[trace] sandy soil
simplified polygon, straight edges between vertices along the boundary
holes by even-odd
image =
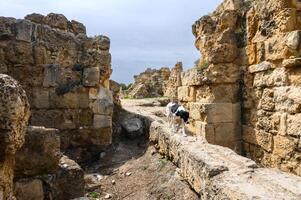
[[[113,146],[101,156],[100,160],[86,168],[86,174],[99,174],[99,184],[95,187],[87,188],[87,196],[90,196],[90,199],[104,199],[147,200],[153,200],[157,199],[168,200],[182,200],[199,199],[195,192],[191,190],[189,186],[180,176],[177,171],[177,167],[160,155],[153,146],[149,146],[147,138],[143,137],[134,139],[129,139],[125,137],[121,137],[118,141],[115,141]],[[130,112],[146,116],[151,120],[160,120],[165,121],[164,112],[164,101],[156,99],[145,99],[141,100],[123,100],[122,105],[124,109]]]

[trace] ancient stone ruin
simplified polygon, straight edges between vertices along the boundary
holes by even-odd
[[[182,73],[182,86],[178,88],[178,99],[188,107],[191,113],[192,122],[189,129],[197,135],[203,135],[211,143],[229,147],[239,153],[251,158],[264,166],[281,168],[279,169],[301,175],[300,160],[300,111],[300,86],[299,61],[300,53],[299,14],[300,4],[295,1],[233,1],[227,0],[222,3],[213,14],[202,17],[193,26],[193,33],[196,38],[195,46],[202,52],[202,57],[198,67]]]
[[[166,82],[169,78],[170,72],[169,68],[165,67],[158,70],[149,68],[144,72],[143,72],[136,76],[134,76],[135,81],[134,82],[128,90],[126,95],[131,98],[138,98],[159,97],[164,95],[165,80]]]
[[[183,67],[182,62],[177,62],[174,67],[170,69],[166,67],[164,67],[158,70],[149,68],[143,72],[138,75],[134,76],[134,82],[131,86],[126,92],[125,96],[138,99],[140,98],[159,97],[177,97],[177,87],[181,85],[181,72],[183,71]]]
[[[61,151],[67,154],[79,162],[91,160],[94,155],[99,156],[99,152],[111,144],[112,136],[113,95],[109,88],[109,80],[111,73],[111,56],[109,52],[110,44],[109,38],[105,36],[87,37],[85,26],[77,21],[68,21],[65,16],[52,13],[46,16],[35,14],[28,15],[23,19],[19,19],[0,17],[0,72],[11,76],[1,75],[1,137],[1,162],[0,199],[13,199],[14,194],[18,199],[70,199],[84,196],[84,172],[78,164],[67,157],[62,155]],[[29,105],[31,112],[29,122],[30,126],[26,128],[29,116]]]
[[[109,89],[109,79],[111,72],[111,56],[109,52],[110,44],[109,38],[105,36],[98,36],[94,38],[87,37],[84,25],[75,21],[68,21],[63,15],[51,14],[44,16],[37,14],[27,15],[24,20],[18,20],[11,18],[0,18],[1,27],[0,56],[1,68],[0,72],[8,74],[20,82],[25,90],[29,100],[32,114],[30,120],[31,125],[58,129],[62,144],[62,148],[77,147],[106,146],[111,143],[111,121],[113,109],[113,99]]]

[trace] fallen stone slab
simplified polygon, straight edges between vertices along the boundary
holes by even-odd
[[[21,149],[16,153],[16,158],[15,177],[24,177],[35,176],[47,173],[48,174],[55,173],[58,168],[59,161],[61,157],[60,148],[60,139],[58,135],[57,136],[58,130],[56,129],[33,126],[29,126],[25,135],[25,142]]]
[[[21,179],[14,183],[14,191],[15,195],[18,200],[43,200],[44,198],[43,186],[43,182],[40,179],[26,178],[25,179]]]
[[[54,199],[72,199],[82,197],[84,196],[84,187],[85,183],[84,178],[84,172],[82,168],[74,161],[70,159],[66,156],[62,156],[59,162],[59,168],[55,175],[54,179],[52,181],[51,185],[52,185],[51,189],[53,192]]]
[[[301,199],[301,177],[300,177],[274,169],[267,169],[258,167],[254,161],[236,154],[235,152],[228,148],[210,144],[201,137],[183,137],[179,134],[175,134],[170,132],[166,125],[155,121],[151,124],[150,131],[150,138],[151,142],[157,144],[160,153],[165,155],[175,164],[179,167],[179,171],[181,175],[201,197],[201,199],[239,199],[243,200],[254,199],[274,200],[279,199]]]

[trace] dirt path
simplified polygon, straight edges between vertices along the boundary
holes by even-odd
[[[192,191],[187,183],[181,179],[177,171],[177,167],[160,155],[153,146],[148,146],[148,142],[145,138],[129,139],[122,137],[119,141],[114,143],[113,147],[100,157],[103,157],[91,166],[86,169],[87,174],[94,173],[94,177],[98,175],[98,182],[94,188],[92,183],[92,185],[87,193],[90,197],[90,199],[106,199],[145,200],[167,199],[182,200],[199,199],[197,195]],[[160,102],[155,99],[146,99],[142,100],[123,100],[122,102],[123,108],[129,112],[135,113],[141,115],[147,116],[152,120],[164,120],[164,107],[160,106]]]

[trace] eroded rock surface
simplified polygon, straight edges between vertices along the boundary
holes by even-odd
[[[28,122],[29,116],[29,105],[25,91],[23,89],[19,83],[8,75],[0,74],[0,199],[13,199],[13,180],[14,176],[15,156],[16,151],[21,148],[24,142],[26,127]]]

